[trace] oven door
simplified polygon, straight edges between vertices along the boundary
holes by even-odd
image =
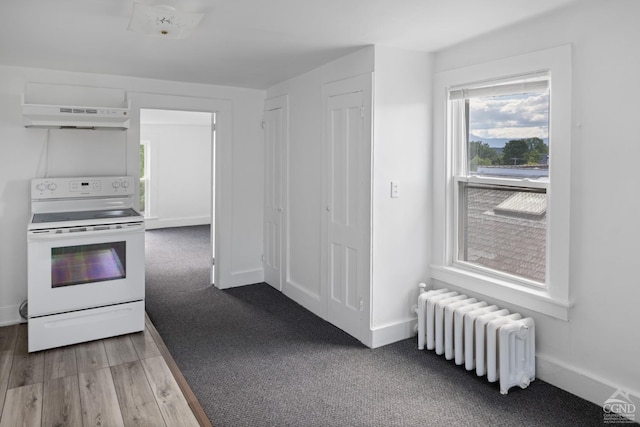
[[[32,231],[28,232],[28,286],[29,318],[72,311],[143,300],[145,291],[144,260],[144,223],[125,224],[120,228],[63,233]]]

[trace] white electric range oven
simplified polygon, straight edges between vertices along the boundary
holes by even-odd
[[[32,216],[27,228],[28,268],[28,348],[30,352],[144,330],[145,263],[144,246],[144,218],[133,208],[134,178],[125,176],[33,179],[31,185],[31,200]]]

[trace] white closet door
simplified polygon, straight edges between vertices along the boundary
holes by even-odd
[[[283,109],[279,108],[273,110],[265,111],[263,120],[265,147],[265,196],[264,229],[264,272],[265,282],[282,292],[283,274],[283,168],[284,149],[283,144],[284,138]]]
[[[363,183],[364,123],[363,92],[355,92],[328,97],[327,101],[326,122],[327,147],[326,192],[326,217],[327,245],[324,249],[326,258],[324,273],[327,281],[328,291],[327,320],[355,337],[360,337],[360,331],[362,308],[362,289],[368,253],[363,233],[367,223],[366,215],[368,211],[365,207],[368,199]]]

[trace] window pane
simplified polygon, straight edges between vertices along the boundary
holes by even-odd
[[[549,91],[544,92],[472,98],[467,100],[467,171],[474,175],[525,177],[533,178],[548,177],[548,165],[549,143],[548,135],[549,123]]]
[[[459,260],[542,283],[545,283],[546,261],[546,221],[547,199],[545,190],[529,190],[473,185],[461,183]]]

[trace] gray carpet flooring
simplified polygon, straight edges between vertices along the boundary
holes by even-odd
[[[208,285],[208,226],[146,231],[146,310],[208,416],[216,427],[267,426],[381,426],[604,426],[602,408],[537,379],[525,390],[514,388],[505,396],[501,395],[497,386],[432,352],[417,350],[416,339],[409,339],[376,349],[368,349],[350,336],[314,315],[266,284],[256,284],[222,291]]]

